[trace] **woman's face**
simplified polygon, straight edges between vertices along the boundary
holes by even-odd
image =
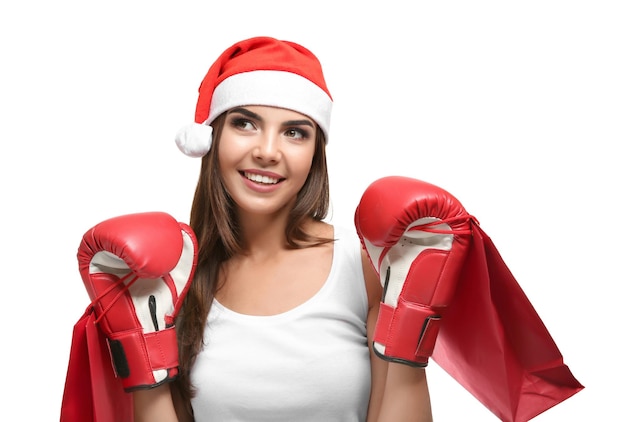
[[[308,177],[315,149],[316,125],[312,119],[297,112],[280,108],[264,106],[246,106],[234,108],[227,112],[224,126],[220,139],[218,156],[224,182],[229,193],[241,212],[255,214],[273,214],[291,209],[298,193]]]

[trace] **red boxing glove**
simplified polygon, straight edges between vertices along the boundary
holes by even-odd
[[[178,374],[178,349],[174,322],[194,274],[197,261],[197,239],[189,226],[178,222],[168,214],[159,212],[148,212],[121,216],[101,222],[85,233],[78,251],[79,269],[96,314],[98,325],[107,338],[116,376],[121,378],[124,390],[128,392],[140,389],[148,389],[173,380]]]
[[[380,357],[386,360],[425,368],[433,351],[443,313],[453,297],[458,279],[469,248],[471,217],[457,199],[441,188],[422,181],[400,176],[392,176],[378,179],[366,189],[356,210],[354,223],[371,262],[379,275],[384,291],[374,335],[374,351]]]

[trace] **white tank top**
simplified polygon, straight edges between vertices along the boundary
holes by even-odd
[[[332,265],[328,278],[322,288],[306,302],[284,313],[270,316],[253,316],[235,313],[214,300],[205,332],[205,347],[198,356],[191,372],[191,379],[197,393],[192,402],[196,422],[233,422],[242,421],[295,422],[342,422],[365,421],[368,407],[371,379],[370,364],[366,333],[366,321],[368,304],[360,255],[360,244],[356,233],[344,228],[335,228],[335,239]]]

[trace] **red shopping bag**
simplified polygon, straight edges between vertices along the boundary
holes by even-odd
[[[471,248],[455,296],[442,320],[442,325],[432,359],[502,421],[509,422],[527,421],[567,399],[584,388],[575,378],[564,362],[560,351],[531,303],[506,265],[492,241],[480,227],[477,222],[473,222]]]
[[[83,315],[74,326],[69,362],[61,408],[60,422],[133,422],[132,395],[124,392],[121,382],[115,377],[106,340],[95,323],[96,318],[91,304]]]

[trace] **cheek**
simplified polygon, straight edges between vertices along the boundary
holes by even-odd
[[[223,170],[233,166],[233,163],[237,160],[238,152],[236,148],[233,148],[232,142],[223,142],[223,140],[220,144],[218,154],[218,159],[221,169]]]
[[[220,166],[220,168],[223,168],[227,161],[228,156],[227,149],[227,147],[226,149],[222,143],[218,152],[218,162]]]
[[[314,150],[308,151],[299,151],[291,156],[290,162],[293,171],[306,177],[310,171],[312,167],[313,160]]]
[[[232,170],[235,169],[237,163],[233,154],[233,151],[230,151],[228,147],[223,147],[222,143],[218,152],[219,173],[223,183],[227,191],[232,195],[232,189],[234,185],[234,177],[239,175],[235,172]]]

